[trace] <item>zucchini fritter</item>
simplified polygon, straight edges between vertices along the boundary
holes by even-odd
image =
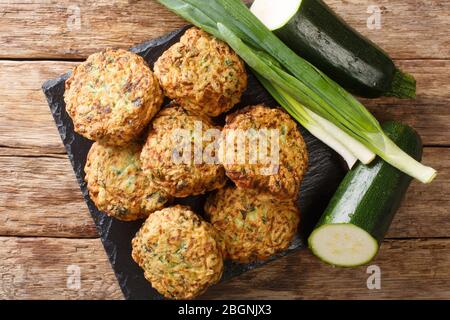
[[[180,41],[164,52],[155,64],[155,73],[166,95],[180,104],[185,108],[192,111],[214,117],[229,110],[240,101],[241,96],[247,86],[247,76],[244,63],[227,44],[196,28],[191,28],[181,37]]]
[[[258,132],[264,129],[277,130],[278,134],[278,157],[276,165],[264,163],[260,161],[253,163],[249,161],[252,148],[257,148],[259,153],[261,144],[253,144],[246,140],[245,151],[246,155],[244,163],[234,162],[227,162],[223,155],[226,152],[220,152],[221,157],[221,161],[224,165],[227,175],[238,187],[246,189],[252,189],[259,192],[268,194],[281,199],[294,199],[298,197],[299,189],[308,165],[308,156],[305,143],[296,123],[283,111],[279,109],[273,109],[260,105],[247,107],[227,116],[226,120],[226,124],[223,130],[223,136],[226,137],[230,131],[236,131],[247,132],[253,129]],[[233,145],[226,144],[226,138],[221,139],[221,149],[238,148],[237,140],[232,142]],[[267,168],[272,165],[273,173],[263,175],[262,170]],[[274,147],[269,142],[267,146],[269,150]],[[271,154],[268,150],[267,154]]]
[[[298,209],[293,200],[286,200],[282,201],[250,190],[246,190],[229,186],[216,192],[209,197],[205,205],[205,210],[213,226],[217,231],[225,249],[225,257],[242,263],[248,263],[257,260],[264,260],[278,252],[288,248],[297,230],[300,218]]]
[[[171,197],[163,191],[158,189],[152,182],[151,179],[142,173],[139,157],[141,149],[140,145],[132,143],[127,147],[114,147],[102,145],[96,141],[92,146],[88,156],[85,168],[87,186],[91,197],[98,209],[113,217],[123,221],[132,221],[145,218],[151,213],[164,207]]]
[[[153,117],[159,110],[163,101],[163,94],[156,78],[142,57],[129,51],[109,49],[92,55],[83,63],[75,68],[66,83],[64,98],[66,105],[66,109],[73,121],[75,131],[88,139],[111,145],[124,145],[128,142],[138,137]]]
[[[191,299],[203,293],[209,286],[218,282],[222,276],[223,268],[222,250],[219,245],[215,231],[210,224],[204,221],[187,207],[179,206],[170,207],[154,213],[148,218],[132,242],[132,257],[144,271],[145,276],[155,289],[167,298],[174,299]]]
[[[190,112],[177,105],[173,104],[161,110],[152,122],[141,156],[142,166],[145,173],[148,174],[157,185],[171,195],[180,198],[195,195],[199,195],[222,187],[226,182],[225,172],[223,166],[217,163],[208,163],[202,160],[201,163],[195,163],[194,156],[194,150],[195,146],[192,141],[191,156],[188,161],[179,163],[175,162],[173,157],[174,153],[180,147],[174,136],[177,130],[186,130],[187,133],[195,132],[196,125],[201,124],[202,128],[201,134],[203,135],[207,130],[215,128],[210,119],[205,116],[197,115]],[[206,141],[201,141],[204,149],[211,143]],[[188,144],[191,144],[192,136],[189,136]]]

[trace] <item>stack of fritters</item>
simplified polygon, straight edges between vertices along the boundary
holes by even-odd
[[[100,210],[113,217],[125,221],[148,218],[134,239],[132,257],[143,268],[145,276],[160,293],[170,299],[190,299],[199,295],[210,285],[219,281],[223,271],[223,259],[228,258],[243,263],[265,259],[288,247],[296,232],[299,221],[299,213],[296,203],[302,179],[307,167],[307,154],[304,142],[295,122],[283,111],[259,105],[245,108],[228,116],[221,135],[219,150],[238,147],[225,145],[224,135],[233,130],[278,130],[279,162],[271,164],[273,173],[268,175],[259,171],[268,164],[254,163],[228,163],[217,154],[217,162],[199,162],[192,156],[180,162],[173,161],[178,144],[173,138],[179,129],[192,135],[198,129],[203,136],[210,130],[221,130],[212,118],[229,111],[239,102],[248,82],[244,63],[226,44],[195,28],[190,28],[180,40],[163,54],[155,64],[154,74],[142,58],[130,52],[122,50],[107,50],[90,56],[87,61],[76,67],[66,83],[65,99],[67,111],[74,123],[75,130],[86,138],[96,141],[89,153],[85,170],[87,183],[91,198]],[[204,194],[215,190],[204,205],[209,223],[185,206],[166,207],[173,199]],[[163,93],[173,101],[162,109]],[[193,136],[186,143],[194,150],[197,146]],[[203,139],[200,145],[203,150],[211,143]],[[246,158],[251,147],[246,145]]]

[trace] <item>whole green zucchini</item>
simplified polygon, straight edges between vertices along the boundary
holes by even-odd
[[[349,91],[362,97],[373,98],[384,96],[394,96],[400,98],[415,98],[416,84],[414,77],[399,70],[388,55],[376,45],[349,26],[339,17],[321,0],[286,0],[281,2],[273,0],[255,0],[251,8],[252,12],[287,45],[300,56],[307,60],[338,83]]]
[[[408,176],[379,158],[377,158],[371,165],[364,165],[359,163],[345,177],[320,220],[309,238],[309,246],[313,253],[322,260],[333,265],[348,267],[363,265],[373,259],[403,199],[412,179]],[[388,122],[383,124],[383,128],[390,138],[395,142],[406,152],[417,160],[421,161],[422,153],[422,143],[420,137],[411,127],[395,122]]]

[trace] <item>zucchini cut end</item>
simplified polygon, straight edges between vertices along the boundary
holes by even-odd
[[[377,253],[379,248],[377,240],[372,237],[368,232],[353,224],[343,223],[341,224],[325,224],[316,229],[310,236],[308,240],[310,249],[318,258],[327,263],[335,266],[344,267],[355,267],[363,265],[371,261]]]
[[[255,0],[252,5],[250,9],[253,14],[270,30],[273,31],[281,28],[285,25],[292,19],[299,9],[302,2],[302,0]]]

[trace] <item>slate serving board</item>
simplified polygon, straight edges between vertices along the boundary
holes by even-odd
[[[55,121],[68,155],[73,167],[83,195],[94,221],[125,298],[130,299],[163,299],[144,278],[142,270],[135,264],[131,257],[131,240],[144,221],[130,222],[123,222],[110,218],[99,211],[90,198],[84,178],[85,174],[84,170],[87,154],[93,143],[74,132],[73,124],[65,109],[64,96],[64,83],[71,73],[67,73],[55,79],[47,81],[42,86]],[[222,282],[306,246],[305,241],[345,174],[346,170],[345,164],[337,154],[306,131],[300,127],[308,148],[310,163],[308,172],[303,182],[299,202],[302,217],[299,231],[297,235],[289,249],[267,261],[243,265],[226,261]],[[162,53],[179,40],[189,25],[174,32],[131,48],[130,50],[142,56],[152,68],[154,63]],[[259,83],[253,75],[249,72],[249,84],[240,104],[236,106],[232,112],[241,107],[262,103],[272,107],[278,105]],[[190,205],[196,213],[203,215],[203,205],[206,199],[205,195],[176,200],[177,203]],[[224,115],[216,120],[220,125],[224,120]]]

